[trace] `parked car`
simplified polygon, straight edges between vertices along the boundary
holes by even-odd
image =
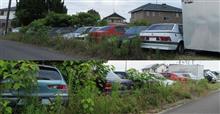
[[[89,32],[89,33],[96,32],[98,30],[102,28],[103,27],[92,27],[90,31]]]
[[[126,72],[120,71],[114,71],[114,73],[118,75],[121,79],[128,79],[128,74]]]
[[[90,37],[96,40],[96,42],[100,42],[102,38],[116,36],[120,36],[124,35],[126,28],[125,26],[116,26],[112,25],[114,26],[105,26],[101,28],[94,32],[92,32],[90,33]]]
[[[164,85],[167,86],[168,85],[169,86],[174,84],[175,82],[175,81],[165,78],[162,74],[156,73],[150,73],[155,76],[153,77],[154,79],[155,80],[159,82],[159,83]]]
[[[155,24],[151,25],[148,29],[140,33],[140,37],[142,41],[141,48],[153,49],[168,50],[175,50],[179,53],[184,53],[184,49],[183,34],[183,28],[181,24],[169,23],[165,23],[161,24]]]
[[[199,76],[196,76],[191,73],[175,73],[175,74],[183,76],[189,79],[196,80],[200,80],[201,78],[198,79],[197,77]]]
[[[26,94],[28,93],[23,90],[3,90],[0,94],[0,95],[2,99],[10,101],[11,105],[14,106],[19,105],[23,105],[25,101],[21,98],[27,95],[28,95],[31,97],[37,97],[40,99],[41,103],[45,105],[49,105],[54,102],[55,102],[55,98],[58,96],[60,96],[63,104],[65,104],[68,102],[68,98],[67,85],[60,72],[57,68],[49,66],[41,65],[39,65],[39,69],[40,69],[37,73],[36,77],[37,81],[37,88],[34,90],[33,90],[31,94]],[[7,79],[6,80],[2,80],[1,79],[0,84],[8,83],[12,81],[13,80]]]
[[[134,27],[129,27],[131,28],[127,29],[124,35],[124,37],[131,39],[134,38],[138,37],[140,33],[148,28],[148,26],[132,26]]]
[[[81,27],[76,30],[76,31],[69,33],[63,35],[63,37],[67,39],[76,38],[83,38],[87,37],[89,32],[92,28],[93,27],[88,26],[90,27]]]
[[[161,73],[165,78],[175,81],[186,82],[187,80],[187,78],[181,75],[178,75],[174,73]]]
[[[132,81],[127,79],[123,79],[119,76],[113,72],[109,72],[106,77],[106,82],[104,86],[104,92],[111,92],[113,84],[116,83],[120,84],[120,88],[119,88],[121,92],[125,91],[126,90],[130,90],[132,88],[133,84],[133,83]]]
[[[16,27],[18,28],[12,28],[12,32],[15,33],[21,32],[20,31],[21,27]]]
[[[76,29],[77,28],[71,27],[53,27],[49,29],[48,34],[50,37],[56,37],[60,35],[62,36],[62,35],[74,32]]]
[[[205,70],[204,72],[204,76],[206,80],[207,79],[209,82],[213,83],[217,82],[217,78],[216,75],[209,70]]]

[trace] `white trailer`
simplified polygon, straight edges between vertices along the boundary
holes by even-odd
[[[186,49],[193,50],[205,51],[216,52],[220,52],[220,0],[182,0],[183,8],[183,17],[184,45]]]
[[[190,73],[194,75],[196,77],[192,77],[192,78],[197,80],[204,79],[204,66],[202,65],[189,65],[175,64],[170,64],[168,68],[168,72],[175,73]]]

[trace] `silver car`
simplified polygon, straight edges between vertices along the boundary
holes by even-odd
[[[141,48],[153,49],[168,50],[177,50],[177,52],[182,53],[184,52],[183,32],[183,28],[181,24],[171,23],[163,23],[161,24],[154,24],[150,26],[147,30],[143,31],[140,33],[140,37],[142,41]]]

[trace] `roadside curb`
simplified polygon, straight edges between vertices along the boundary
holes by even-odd
[[[210,95],[220,92],[220,89],[216,90],[210,92],[206,95],[205,96],[197,97],[190,99],[186,99],[182,100],[170,105],[170,106],[167,107],[167,109],[160,111],[162,112],[156,113],[158,114],[162,114],[167,112],[176,108],[178,108],[186,104],[199,100]]]

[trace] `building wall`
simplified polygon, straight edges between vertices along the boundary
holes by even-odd
[[[131,13],[131,20],[129,21],[133,22],[139,20],[146,20],[150,23],[152,24],[157,23],[182,23],[182,13],[167,12],[163,12],[147,11],[141,11],[137,12]]]
[[[118,17],[110,17],[105,20],[109,23],[107,24],[116,24],[120,25],[121,24],[125,24],[125,22],[122,18]]]
[[[8,11],[0,11],[0,35],[2,35],[4,33],[6,24],[7,12]],[[10,30],[11,27],[11,21],[14,17],[15,19],[15,11],[11,11],[9,17],[9,25],[8,26]]]
[[[170,65],[169,68],[169,72],[184,73],[191,73],[196,76],[197,76],[197,79],[203,79],[204,77],[204,66],[200,65],[185,65],[173,64],[175,65]]]

